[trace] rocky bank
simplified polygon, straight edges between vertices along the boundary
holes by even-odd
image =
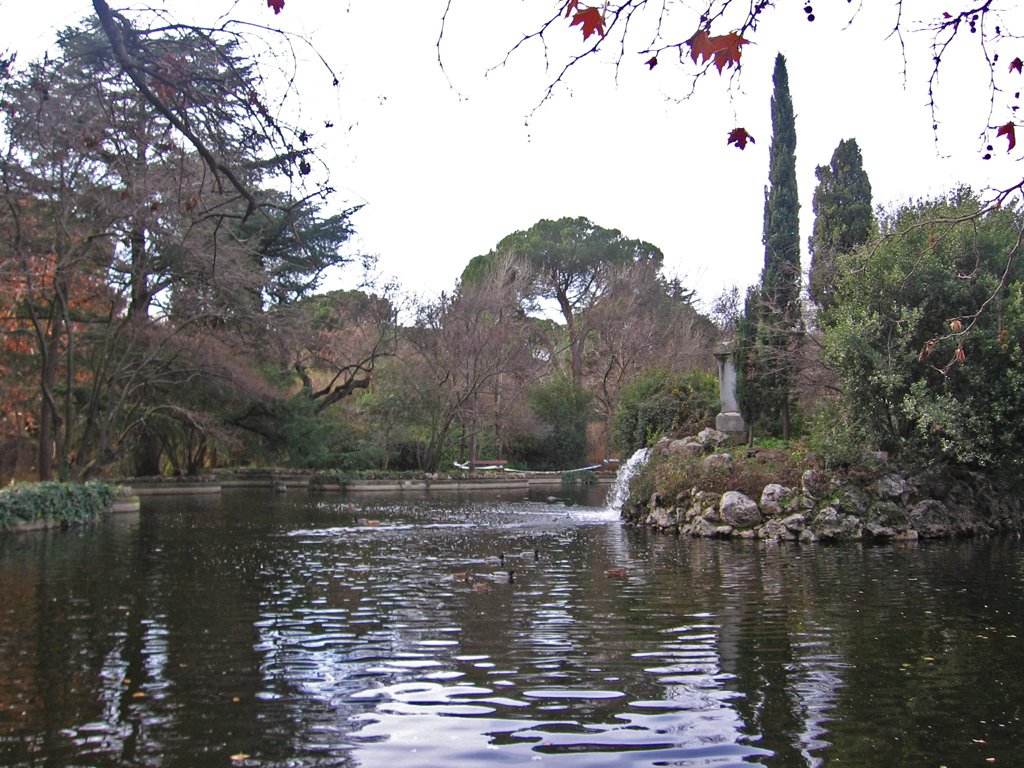
[[[696,485],[669,498],[657,490],[644,500],[631,499],[621,512],[625,521],[664,531],[697,537],[753,539],[810,543],[821,541],[902,541],[992,534],[1003,531],[1020,531],[1024,522],[1024,506],[1018,497],[1002,491],[985,475],[969,471],[947,472],[937,476],[914,476],[891,465],[884,454],[870,454],[871,473],[829,474],[814,468],[804,469],[798,486],[766,483],[757,498],[735,490],[713,492]],[[661,440],[652,450],[650,462],[699,461],[703,472],[727,473],[735,462],[753,459],[746,448],[727,449],[727,435],[710,428],[691,438]]]

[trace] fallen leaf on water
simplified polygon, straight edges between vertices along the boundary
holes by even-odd
[[[246,760],[251,756],[247,754],[241,752],[230,756],[230,760],[237,762]]]
[[[132,694],[133,699],[134,698],[141,698],[145,697],[145,693],[141,691],[137,691]]]

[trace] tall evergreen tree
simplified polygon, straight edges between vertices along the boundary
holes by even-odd
[[[776,58],[773,80],[774,87],[771,103],[773,134],[770,150],[769,184],[765,196],[763,243],[765,247],[764,263],[759,290],[748,297],[737,347],[737,363],[745,380],[740,388],[741,410],[789,438],[790,406],[795,363],[794,349],[800,335],[800,260],[799,205],[796,177],[796,139],[794,111],[789,89],[785,58],[780,53]]]
[[[779,54],[776,59],[773,80],[774,89],[771,104],[773,134],[770,152],[769,185],[766,196],[763,240],[765,249],[762,285],[765,301],[779,320],[789,325],[799,319],[800,310],[799,299],[801,270],[800,263],[799,206],[796,172],[796,139],[794,111],[789,89],[788,77],[784,55]]]
[[[872,209],[870,181],[864,169],[860,150],[855,139],[843,139],[836,148],[828,166],[818,166],[816,170],[818,185],[815,190],[812,203],[815,219],[809,246],[811,257],[809,289],[811,297],[822,310],[830,307],[835,285],[835,261],[838,256],[849,253],[869,240],[878,230]]]

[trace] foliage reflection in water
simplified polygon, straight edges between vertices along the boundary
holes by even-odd
[[[880,548],[766,547],[753,543],[683,541],[625,528],[601,504],[602,488],[578,505],[545,499],[437,496],[362,500],[326,496],[227,494],[224,499],[159,500],[141,512],[73,533],[29,533],[0,541],[0,764],[386,766],[554,765],[565,766],[879,765],[922,765],[1020,758],[1022,696],[1014,683],[1024,659],[1020,640],[1024,577],[1017,539]]]

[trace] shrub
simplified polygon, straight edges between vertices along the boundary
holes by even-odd
[[[670,501],[695,489],[720,494],[729,491],[739,491],[757,500],[766,485],[773,483],[799,488],[801,475],[807,465],[802,445],[791,443],[780,449],[758,447],[733,454],[733,460],[728,466],[720,465],[705,469],[704,456],[670,457],[649,463],[638,482],[634,481],[630,499],[643,501],[656,491]]]
[[[524,437],[508,447],[508,455],[516,466],[545,470],[560,470],[579,467],[586,461],[586,431],[591,413],[591,395],[568,379],[563,377],[550,382],[534,385],[527,394],[529,404],[535,416],[544,426],[543,434]]]
[[[908,204],[882,221],[882,242],[842,258],[833,305],[822,316],[827,361],[837,370],[842,386],[840,425],[849,426],[853,444],[886,450],[901,463],[923,465],[959,464],[1020,476],[1024,463],[1024,270],[1017,239],[1022,226],[1022,212],[1009,206],[980,215],[981,203],[969,190],[959,190],[945,199]]]
[[[63,525],[93,520],[113,504],[114,492],[111,486],[102,483],[90,482],[85,484],[46,482],[42,483],[16,485],[0,490],[0,530],[10,528],[20,524],[49,519],[59,520]]]
[[[718,408],[718,380],[713,374],[697,369],[682,373],[659,368],[648,368],[624,387],[611,426],[612,447],[626,455],[654,442],[663,435],[672,432],[696,432],[711,423]]]

